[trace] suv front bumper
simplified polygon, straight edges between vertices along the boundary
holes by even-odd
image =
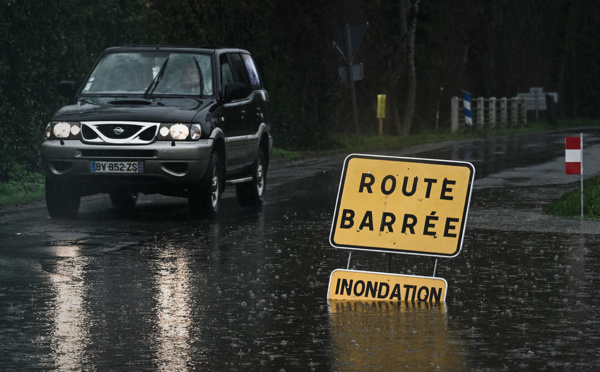
[[[46,140],[41,147],[42,169],[46,176],[83,188],[87,194],[103,192],[109,192],[117,187],[126,187],[133,191],[150,193],[159,192],[170,194],[176,194],[201,180],[205,173],[213,146],[213,139],[190,142],[185,141],[158,141],[151,144],[135,146],[101,145],[94,145],[84,144],[78,140]],[[132,162],[143,162],[143,173],[100,173],[92,172],[91,161]]]

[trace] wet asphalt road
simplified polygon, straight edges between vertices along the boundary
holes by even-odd
[[[217,223],[189,219],[186,200],[143,195],[134,213],[120,214],[105,197],[86,199],[77,220],[69,221],[50,220],[42,204],[14,210],[0,210],[0,370],[157,370],[164,371],[189,370],[241,371],[256,370],[441,370],[592,370],[600,368],[600,223],[550,217],[543,213],[542,206],[565,192],[579,187],[578,177],[564,175],[564,136],[579,135],[578,130],[426,145],[387,154],[391,155],[471,161],[477,170],[462,253],[456,258],[439,260],[438,275],[448,281],[446,304],[331,302],[326,299],[329,276],[334,269],[347,267],[348,251],[330,247],[328,239],[344,157],[315,159],[271,167],[266,203],[261,213],[239,209],[231,190],[225,194],[222,217]],[[588,177],[600,172],[600,130],[585,129],[584,134],[584,169]],[[394,255],[391,272],[431,276],[432,258]],[[351,269],[387,272],[386,254],[354,251]]]

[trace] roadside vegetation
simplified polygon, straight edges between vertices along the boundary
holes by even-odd
[[[579,188],[565,194],[555,201],[549,204],[544,208],[547,213],[558,216],[576,218],[581,218],[581,192]],[[584,181],[584,197],[583,199],[584,219],[596,220],[600,220],[600,176],[595,177]]]
[[[11,205],[15,205],[33,201],[44,200],[44,178],[40,173],[24,171],[21,167],[16,167],[16,172],[11,175],[11,179],[4,182],[0,182],[0,206]]]

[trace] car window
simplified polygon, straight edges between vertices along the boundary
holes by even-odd
[[[242,54],[242,56],[247,72],[249,76],[250,84],[252,90],[257,90],[262,88],[262,83],[259,76],[257,69],[254,62],[252,58],[249,54]]]
[[[234,82],[234,80],[230,64],[226,54],[224,54],[220,56],[221,73],[221,78],[223,88],[226,85]]]
[[[152,93],[156,95],[180,94],[187,95],[212,95],[213,91],[212,84],[212,75],[211,60],[208,55],[186,54],[170,54],[168,64],[164,68],[163,74]]]
[[[245,85],[246,89],[244,96],[248,96],[251,88],[247,71],[241,56],[239,53],[227,53],[220,56],[221,76],[223,88],[230,83],[242,83]]]
[[[229,53],[229,58],[235,82],[239,82],[245,84],[250,89],[250,83],[247,71],[243,61],[241,55],[237,53]]]
[[[106,55],[97,65],[84,87],[82,93],[143,93],[146,88],[153,79],[152,68],[155,64],[162,64],[166,57],[157,56],[157,58],[145,58],[139,53],[115,53]]]
[[[157,52],[135,52],[111,53],[104,56],[99,62],[82,90],[82,94],[141,94],[150,93],[156,95],[194,95],[209,96],[213,94],[212,61],[210,55],[189,53],[172,53],[159,51]]]

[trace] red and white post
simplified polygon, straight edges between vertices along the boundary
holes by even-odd
[[[580,174],[581,196],[581,220],[584,216],[583,203],[583,133],[580,133],[580,137],[565,137],[565,154],[566,174]]]

